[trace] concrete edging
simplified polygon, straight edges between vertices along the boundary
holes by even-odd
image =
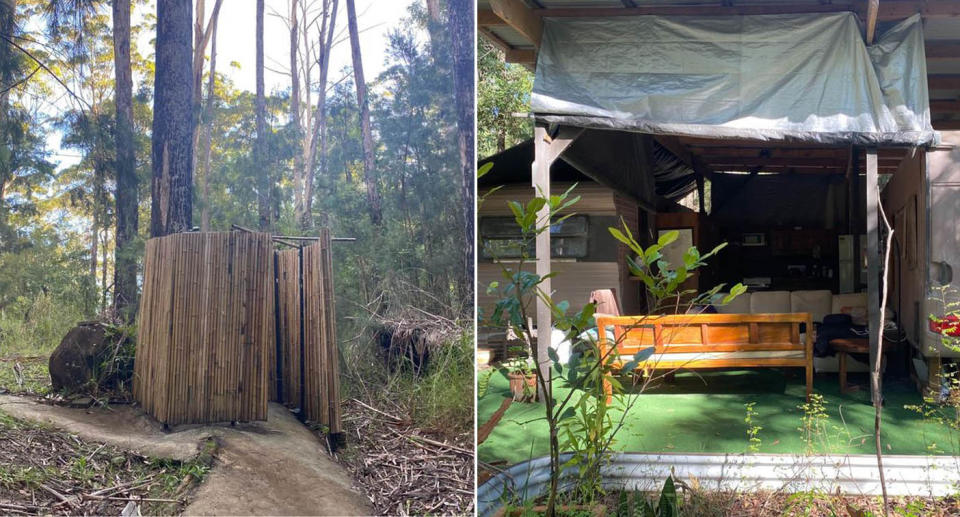
[[[743,491],[768,490],[792,493],[813,490],[861,495],[881,495],[879,473],[875,455],[710,454],[662,453],[658,454],[618,453],[611,456],[610,461],[602,470],[604,488],[648,491],[659,490],[668,474],[682,480],[695,478],[705,490]],[[956,493],[960,483],[960,456],[941,456],[888,455],[883,460],[888,494],[894,496],[944,496]],[[549,482],[549,457],[542,457],[511,466],[477,488],[478,517],[488,517],[494,514],[512,494],[520,495],[516,499],[527,500],[537,498],[545,492]],[[570,486],[577,470],[568,469],[560,484]],[[568,459],[571,454],[564,454],[561,461]]]

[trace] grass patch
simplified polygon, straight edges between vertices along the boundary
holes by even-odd
[[[4,392],[27,395],[44,395],[50,392],[51,388],[48,367],[48,360],[45,356],[19,359],[8,359],[0,358],[0,394]],[[17,364],[21,366],[18,374]]]
[[[397,386],[408,402],[414,422],[421,426],[450,430],[454,435],[472,430],[474,415],[472,400],[474,400],[474,366],[473,337],[471,333],[465,332],[455,341],[444,347],[440,347],[432,352],[426,374],[418,378],[410,374],[398,376]]]
[[[413,365],[403,362],[392,364],[382,359],[382,355],[375,342],[357,346],[345,351],[346,366],[344,370],[346,380],[343,385],[345,398],[356,398],[401,418],[409,418],[414,425],[454,438],[473,430],[474,415],[472,402],[475,398],[475,376],[473,336],[469,329],[464,330],[440,346],[431,347],[426,367],[418,372]]]
[[[0,411],[0,513],[14,512],[36,515],[59,514],[117,515],[130,500],[139,501],[143,515],[166,515],[182,513],[188,501],[191,489],[202,481],[210,469],[216,445],[212,440],[205,444],[202,453],[192,460],[184,461],[146,457],[103,444],[85,442],[73,435],[14,418]]]
[[[29,301],[21,298],[12,308],[0,312],[0,358],[43,356],[47,357],[58,345],[69,329],[81,321],[90,318],[76,304],[60,303],[49,295],[41,294]]]

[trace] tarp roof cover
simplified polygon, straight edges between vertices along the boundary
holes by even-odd
[[[856,17],[851,13],[712,17],[700,16],[649,16],[594,18],[546,18],[532,97],[532,109],[540,120],[584,127],[633,130],[648,133],[767,140],[796,140],[832,144],[844,143],[914,145],[930,144],[937,138],[930,122],[922,23],[917,14],[885,32],[872,47],[865,46]]]

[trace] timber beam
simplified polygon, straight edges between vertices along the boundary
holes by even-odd
[[[867,21],[874,0],[866,1],[838,1],[830,3],[785,5],[781,3],[742,5],[666,5],[662,4],[633,7],[573,7],[532,9],[534,14],[541,17],[597,17],[606,16],[685,15],[720,16],[854,12]],[[960,2],[948,0],[885,0],[876,7],[875,20],[880,21],[893,21],[907,18],[915,13],[927,18],[950,17],[960,16]]]
[[[534,47],[538,49],[540,45],[542,34],[542,19],[538,16],[534,14],[533,10],[526,6],[519,0],[490,0],[490,11],[505,24],[512,28],[524,36]]]

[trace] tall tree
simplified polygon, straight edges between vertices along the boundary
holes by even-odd
[[[321,159],[320,170],[324,170],[326,151],[326,104],[330,49],[334,44],[333,40],[336,23],[337,0],[293,0],[288,21],[288,28],[290,32],[290,63],[291,75],[290,122],[299,144],[293,159],[294,191],[294,217],[301,230],[308,231],[313,227],[312,204],[318,155]],[[314,109],[312,95],[315,90],[317,94],[317,101]],[[314,74],[319,68],[319,79],[314,83]],[[314,27],[318,33],[311,34]],[[314,20],[306,24],[304,20]],[[320,14],[316,13],[319,4]]]
[[[375,168],[375,162],[374,147],[371,128],[369,106],[367,96],[367,90],[364,77],[359,40],[359,34],[354,0],[346,0],[352,59],[358,107],[359,107],[363,150],[364,178],[367,196],[368,208],[372,222],[376,226],[380,226],[382,219],[381,201],[377,182],[378,180]]]
[[[194,123],[192,110],[193,106],[191,0],[157,0],[157,15],[156,60],[154,87],[154,115],[152,129],[152,172],[151,235],[159,236],[186,231],[192,229],[193,143]]]
[[[472,280],[474,276],[474,172],[475,156],[474,101],[475,85],[474,74],[474,34],[473,27],[475,2],[471,0],[449,0],[448,11],[448,23],[452,46],[455,103],[457,110],[458,141],[461,170],[461,203],[464,225],[465,245],[463,259],[465,274],[464,278],[469,279],[467,293],[472,290]]]
[[[194,107],[195,113],[199,113],[200,107],[202,100],[202,81],[204,57],[206,49],[211,39],[213,31],[213,27],[216,23],[222,6],[223,0],[216,0],[210,18],[205,26],[203,22],[205,17],[205,0],[196,0],[196,11],[194,33],[194,54],[193,61]]]
[[[210,65],[207,86],[207,96],[201,114],[201,122],[203,137],[203,160],[201,170],[201,231],[210,231],[210,184],[212,149],[212,135],[214,111],[214,102],[216,98],[216,70],[218,10],[217,9],[211,19],[211,40]]]
[[[138,233],[138,202],[139,186],[136,171],[136,159],[133,120],[131,51],[130,47],[131,29],[130,21],[131,7],[129,0],[113,0],[113,43],[115,76],[116,80],[115,93],[116,126],[115,133],[116,159],[115,167],[116,181],[116,232],[114,278],[114,307],[125,321],[132,322],[135,313],[137,294],[137,262],[136,249],[132,244]]]
[[[338,5],[338,0],[333,0],[324,4],[324,15],[320,35],[320,54],[318,59],[320,76],[319,80],[318,101],[314,118],[315,122],[314,130],[311,138],[304,198],[305,202],[303,216],[300,220],[301,228],[305,230],[312,228],[313,224],[312,208],[315,179],[316,163],[318,152],[320,156],[320,172],[327,173],[327,85],[330,57],[334,43],[334,38]]]
[[[266,169],[267,162],[266,157],[267,148],[266,141],[266,107],[264,73],[264,0],[256,0],[256,52],[256,97],[255,104],[256,136],[253,152],[254,171],[257,176],[257,199],[259,227],[262,230],[269,230],[272,225],[271,202],[270,204],[271,175]]]
[[[17,61],[11,39],[16,25],[16,0],[0,0],[0,31],[4,36],[0,41],[0,84],[4,88],[0,95],[0,242],[3,242],[7,222],[6,191],[13,177],[13,169],[11,161],[12,150],[10,144],[11,124],[10,87],[13,83],[17,68]]]
[[[297,0],[292,0],[290,4],[289,25],[289,48],[291,87],[290,100],[290,120],[298,142],[302,140],[304,132],[301,116],[300,90],[301,92],[300,73],[297,56],[300,51],[300,25],[298,19],[299,4]],[[296,150],[293,157],[294,195],[295,216],[298,222],[303,218],[303,212],[305,204],[303,187],[305,174],[305,158],[303,150]],[[309,92],[309,80],[307,80],[307,92]],[[307,73],[310,68],[306,68]]]

